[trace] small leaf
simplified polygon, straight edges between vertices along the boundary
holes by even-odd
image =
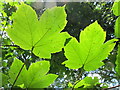
[[[117,38],[120,38],[120,17],[118,17],[115,23],[115,34]]]
[[[77,69],[82,67],[83,66],[86,71],[94,70],[98,68],[104,64],[102,61],[102,60],[106,59],[106,58],[112,50],[114,48],[115,44],[114,42],[118,40],[117,39],[113,39],[108,41],[109,42],[104,43],[106,35],[106,34],[103,30],[101,26],[96,22],[94,22],[94,23],[85,28],[84,31],[81,31],[80,38],[80,43],[74,38],[73,37],[67,45],[66,45],[64,49],[65,49],[65,56],[66,56],[68,60],[62,63],[66,65],[65,66],[70,68],[71,69]]]
[[[76,88],[80,87],[84,85],[83,89],[84,88],[93,88],[93,86],[95,86],[99,81],[97,77],[94,77],[92,80],[92,77],[85,77],[85,78],[76,84],[75,87]]]
[[[115,69],[118,75],[120,76],[120,45],[118,45],[118,53],[116,63],[116,68]]]
[[[72,83],[70,82],[69,81],[68,86],[69,88],[73,87]]]
[[[0,71],[0,81],[4,80],[2,78],[2,73]],[[2,87],[3,86],[1,81],[0,83],[0,87]]]
[[[57,75],[53,74],[47,74],[47,73],[49,70],[50,65],[48,61],[39,61],[35,63],[34,63],[30,66],[28,70],[27,71],[25,67],[24,67],[19,76],[15,84],[15,86],[18,86],[26,88],[45,88],[49,86],[50,84],[54,82],[54,81],[57,77]],[[16,61],[15,59],[11,67],[10,68],[9,74],[10,78],[10,81],[12,85],[14,81],[15,81],[16,77],[18,74],[20,70],[23,65],[23,64],[20,60],[16,59]]]
[[[120,0],[116,0],[113,5],[112,9],[114,14],[117,16],[119,16],[120,14]]]

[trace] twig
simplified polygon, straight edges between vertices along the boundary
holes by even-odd
[[[120,85],[117,85],[117,86],[106,88],[101,90],[105,90],[112,89],[118,87],[120,87]]]
[[[19,46],[15,45],[2,45],[0,46],[9,47],[16,47],[21,48]]]
[[[115,87],[120,87],[120,85],[119,85],[112,87],[108,88],[108,89],[117,88]]]

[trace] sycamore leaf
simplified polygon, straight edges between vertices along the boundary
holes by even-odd
[[[116,68],[115,69],[118,75],[120,76],[120,45],[118,45],[118,53],[116,63]]]
[[[93,88],[93,86],[95,86],[99,81],[100,80],[96,77],[95,76],[92,80],[92,77],[85,77],[85,78],[76,84],[75,87],[76,88],[80,87],[84,85],[83,89],[84,88]]]
[[[120,0],[116,0],[113,5],[112,9],[114,14],[117,16],[119,16],[120,14]]]
[[[113,12],[116,16],[120,16],[120,0],[116,0],[113,5],[112,10],[113,8]],[[118,45],[118,53],[116,61],[116,68],[115,69],[118,75],[120,75],[120,45]],[[120,17],[118,17],[115,23],[115,36],[118,38],[120,38]]]
[[[109,42],[104,43],[106,35],[106,34],[103,30],[101,26],[96,22],[94,22],[94,23],[85,28],[84,31],[81,31],[80,38],[80,43],[74,38],[71,39],[69,43],[65,46],[64,51],[65,49],[65,56],[66,56],[68,60],[62,63],[67,67],[71,69],[77,69],[82,67],[83,66],[86,71],[94,70],[98,68],[104,64],[102,61],[102,60],[106,59],[106,58],[112,50],[114,48],[115,44],[114,42],[118,40],[117,39],[113,39],[108,41]]]
[[[49,86],[50,84],[54,82],[54,81],[57,77],[57,75],[51,74],[47,74],[47,73],[49,70],[50,65],[48,61],[39,61],[35,63],[34,63],[30,66],[28,70],[27,71],[25,65],[21,72],[15,84],[15,86],[21,86],[27,88],[45,88]],[[18,73],[23,65],[23,63],[19,60],[18,59],[14,60],[14,61],[11,67],[10,68],[9,75],[10,77],[10,81],[12,85],[14,81],[15,81],[16,77],[18,74]]]
[[[51,57],[51,53],[59,52],[63,48],[64,44],[65,41],[68,36],[68,32],[67,34],[66,32],[60,33],[64,28],[67,22],[66,17],[67,16],[65,12],[64,7],[54,7],[50,9],[47,9],[42,15],[39,21],[36,12],[29,6],[25,4],[21,4],[23,5],[19,5],[18,9],[14,15],[12,16],[13,18],[13,23],[12,28],[10,28],[7,30],[6,30],[9,36],[15,44],[20,46],[22,48],[26,50],[33,50],[33,53],[38,56],[42,58],[49,58]]]

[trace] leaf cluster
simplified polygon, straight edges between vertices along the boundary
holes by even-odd
[[[68,70],[75,70],[77,69],[81,71],[81,73],[77,73],[78,75],[77,80],[74,82],[69,82],[68,86],[75,88],[81,87],[84,88],[92,88],[97,85],[103,83],[99,83],[99,79],[95,76],[94,78],[86,76],[82,77],[83,74],[88,71],[89,72],[93,70],[95,70],[103,66],[104,64],[103,60],[105,60],[113,49],[114,49],[115,45],[118,40],[118,39],[112,39],[108,41],[104,41],[106,40],[106,33],[97,21],[94,22],[81,31],[78,40],[74,37],[70,36],[67,32],[62,32],[62,31],[65,27],[67,23],[67,15],[65,11],[65,6],[61,7],[54,7],[50,9],[47,9],[41,16],[39,20],[36,13],[30,6],[23,3],[21,3],[18,7],[17,11],[12,15],[13,23],[10,27],[6,29],[7,34],[10,39],[7,38],[6,41],[9,46],[13,46],[14,47],[9,49],[10,53],[6,53],[2,55],[5,59],[7,57],[11,58],[11,64],[9,65],[10,69],[9,68],[7,72],[3,70],[4,75],[3,73],[2,75],[5,79],[3,80],[4,84],[5,85],[8,81],[12,87],[16,86],[22,88],[44,88],[48,87],[51,83],[53,83],[58,76],[54,74],[49,74],[49,73],[54,71],[50,66],[54,67],[54,64],[51,63],[58,59],[56,57],[54,61],[50,61],[51,57],[54,57],[55,54],[59,54],[60,56],[60,53],[56,53],[62,51],[61,56],[65,59],[69,59],[65,61],[59,61],[62,62],[57,64],[58,68],[61,63],[66,65],[65,66],[66,66]],[[119,45],[118,47],[118,54],[116,62],[116,70],[119,75]],[[119,38],[119,32],[117,24],[119,23],[119,20],[116,20],[115,29],[116,33],[114,34]],[[66,68],[62,65],[61,64],[60,70],[65,70]],[[7,66],[7,62],[5,60],[3,66],[5,67]],[[17,52],[15,51],[19,51],[18,53],[14,53],[12,52]],[[55,71],[59,70],[56,67]],[[7,47],[3,47],[4,49],[8,47],[5,45]],[[114,4],[113,9],[113,11],[115,6]],[[62,55],[63,53],[64,51],[64,55]],[[13,43],[13,45],[10,44]],[[18,59],[15,58],[17,57]]]

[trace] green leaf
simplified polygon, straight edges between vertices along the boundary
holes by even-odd
[[[35,79],[37,80],[33,82],[30,86],[30,88],[44,88],[48,87],[51,83],[55,82],[54,81],[57,77],[57,75],[51,74],[47,74],[49,75],[44,75],[46,76],[39,78],[41,79]]]
[[[50,84],[54,82],[54,81],[57,77],[57,75],[51,74],[47,74],[47,71],[48,73],[50,67],[50,63],[47,61],[39,61],[35,63],[32,63],[32,64],[27,71],[25,67],[24,67],[17,80],[15,86],[21,86],[27,88],[45,88],[49,86]],[[17,74],[18,76],[18,73],[23,65],[23,64],[20,60],[16,59],[16,61],[15,59],[10,69],[9,74],[11,83],[12,85],[16,77]]]
[[[118,17],[115,23],[115,34],[117,38],[120,38],[120,17]]]
[[[76,88],[80,87],[84,85],[83,89],[84,88],[93,88],[93,86],[95,86],[99,81],[100,80],[96,77],[92,78],[93,77],[85,77],[84,79],[79,82],[77,81],[78,82],[75,86],[75,88]]]
[[[13,18],[13,25],[11,29],[6,30],[8,34],[12,40],[15,44],[20,46],[22,48],[26,50],[33,50],[33,53],[38,56],[42,58],[49,58],[51,57],[51,53],[59,52],[64,47],[64,43],[67,37],[68,37],[68,33],[64,32],[65,33],[60,33],[64,28],[67,22],[66,19],[66,14],[64,8],[65,7],[56,7],[49,9],[46,10],[40,18],[40,20],[39,21],[35,11],[29,6],[24,4],[23,4],[19,6],[17,11],[14,15]]]
[[[116,68],[115,69],[118,75],[120,76],[120,45],[118,45],[118,53],[116,63]]]
[[[2,73],[1,72],[0,74],[3,74],[1,75],[2,77],[2,86],[6,85],[8,82],[8,76]]]
[[[2,73],[0,71],[0,87],[4,86],[2,84],[3,80],[2,82],[3,79],[2,78]]]
[[[49,66],[49,62],[44,61],[33,63],[32,66],[31,64],[28,70],[28,79],[26,87],[27,85],[28,87],[31,86],[32,82],[36,82],[36,81],[38,78],[39,76],[39,78],[44,76],[49,70],[50,64]]]
[[[19,72],[23,65],[22,61],[21,61],[17,59],[15,59],[10,68],[9,73],[10,79],[9,80],[11,84],[13,84],[17,77]],[[24,80],[25,82],[26,80],[24,77],[24,76],[27,72],[27,71],[25,67],[26,66],[24,66],[15,84],[15,85],[19,85],[23,84]]]
[[[70,82],[69,81],[68,86],[69,88],[73,87],[72,83]]]
[[[120,0],[116,0],[113,5],[112,9],[114,14],[117,16],[119,16],[120,14]]]
[[[106,35],[106,34],[103,30],[101,26],[96,22],[94,22],[94,23],[85,28],[84,31],[81,31],[80,38],[80,43],[74,38],[72,38],[70,42],[66,45],[64,49],[65,49],[65,56],[66,56],[68,60],[62,63],[66,65],[65,66],[70,68],[71,69],[77,69],[82,67],[83,66],[86,71],[94,70],[98,68],[104,64],[102,61],[102,60],[106,59],[106,58],[112,50],[114,48],[115,44],[114,42],[118,40],[117,39],[113,39],[108,41],[109,42],[104,43]]]

